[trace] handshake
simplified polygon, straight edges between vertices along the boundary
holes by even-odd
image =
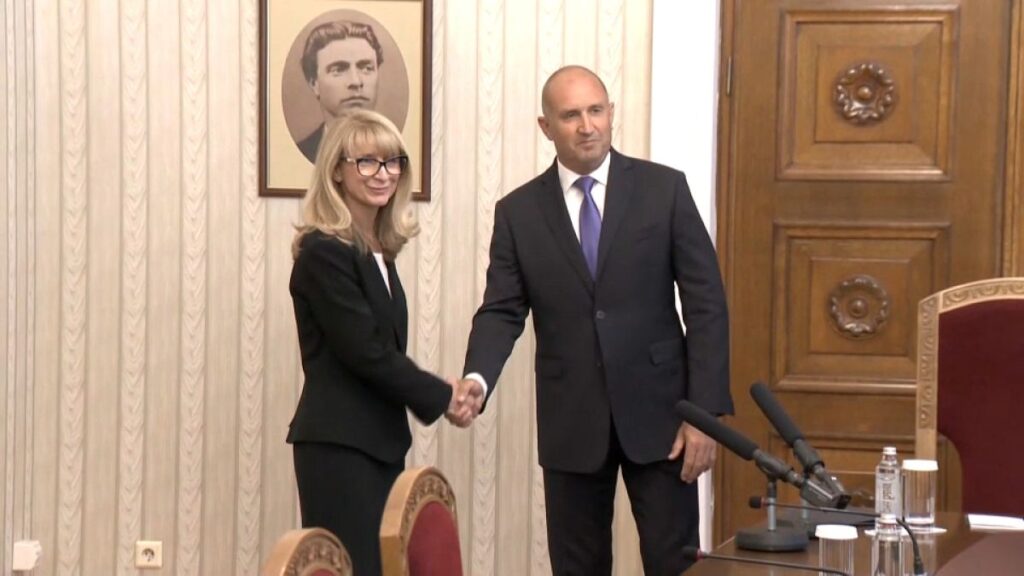
[[[484,390],[480,382],[469,378],[459,380],[452,379],[447,382],[453,389],[451,400],[445,416],[450,423],[461,428],[465,428],[469,426],[481,411],[484,400]]]

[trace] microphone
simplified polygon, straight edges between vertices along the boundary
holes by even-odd
[[[757,466],[768,478],[768,495],[774,498],[777,490],[776,481],[780,479],[801,489],[808,484],[805,478],[794,471],[789,464],[759,449],[755,443],[740,433],[723,424],[704,410],[685,400],[676,403],[676,409],[687,423],[697,428],[745,460],[753,460]],[[741,530],[736,534],[736,544],[739,548],[772,552],[796,551],[805,549],[809,541],[804,530],[784,529],[776,526],[774,510],[769,509],[767,527]]]
[[[768,453],[764,452],[751,440],[739,432],[723,424],[703,409],[685,400],[676,403],[676,410],[683,416],[684,420],[712,438],[743,459],[748,461],[753,460],[758,467],[771,479],[780,479],[799,488],[805,486],[805,479],[794,471],[790,465]]]
[[[848,502],[849,497],[842,493],[838,495],[830,490],[814,477],[805,477],[795,472],[791,466],[777,457],[763,451],[752,441],[737,431],[723,424],[704,410],[683,399],[676,406],[677,411],[683,415],[684,420],[697,428],[745,460],[753,460],[769,479],[779,479],[800,489],[801,498],[815,505],[826,506],[836,503],[841,496],[845,496]]]
[[[705,552],[689,545],[683,549],[683,554],[686,559],[694,561],[698,561],[706,559],[772,566],[779,567],[833,574],[840,576],[852,576],[845,572],[839,570],[828,568],[803,564],[783,562],[743,557],[716,554]]]
[[[749,388],[752,398],[779,434],[792,449],[797,458],[803,466],[805,475],[816,480],[813,484],[816,494],[808,494],[811,498],[801,495],[804,499],[818,506],[846,508],[851,498],[840,482],[827,472],[823,461],[814,448],[807,443],[799,429],[779,402],[763,382],[756,382]]]
[[[764,498],[759,496],[752,496],[749,500],[749,506],[754,509],[759,509],[767,505],[782,508],[801,510],[819,511],[854,516],[859,516],[863,518],[878,518],[882,515],[874,512],[861,512],[829,507],[810,506],[783,504],[776,502],[766,502]],[[907,532],[911,540],[913,555],[913,569],[915,575],[920,576],[925,574],[923,562],[918,544],[913,532],[902,518],[894,516],[894,520]]]

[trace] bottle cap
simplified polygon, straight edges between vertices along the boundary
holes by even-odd
[[[892,446],[885,446],[887,447],[883,447],[883,455],[896,455],[897,453],[896,448]]]

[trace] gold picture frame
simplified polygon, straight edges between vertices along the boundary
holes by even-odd
[[[313,160],[325,119],[331,116],[331,106],[340,107],[349,101],[377,110],[392,120],[403,134],[414,173],[413,200],[429,202],[431,121],[432,0],[261,0],[259,13],[260,47],[260,196],[302,197],[312,176]],[[375,51],[378,61],[370,82],[321,78],[317,60],[333,39],[342,38],[359,45],[359,49]],[[329,44],[309,40],[314,31]]]

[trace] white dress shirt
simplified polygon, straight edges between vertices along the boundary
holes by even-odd
[[[583,200],[583,191],[574,186],[577,180],[583,175],[575,173],[558,161],[557,166],[559,179],[567,209],[577,240],[579,240],[579,222],[580,210]],[[596,181],[591,190],[591,194],[599,213],[603,217],[610,160],[610,154],[608,154],[600,166],[588,175]]]
[[[389,295],[391,295],[391,289],[389,280],[389,276],[386,264],[382,253],[373,252],[373,256],[382,275],[383,279],[388,291]]]

